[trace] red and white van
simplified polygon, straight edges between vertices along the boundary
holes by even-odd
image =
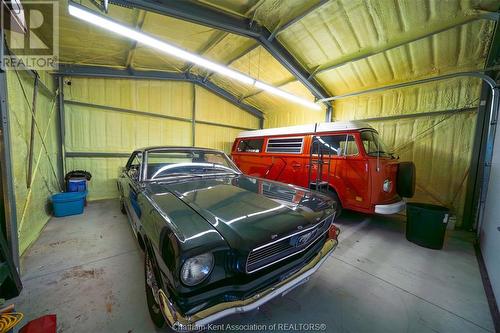
[[[241,132],[235,140],[232,149],[232,158],[238,167],[246,174],[293,184],[326,192],[338,199],[343,208],[366,213],[391,214],[404,210],[405,204],[403,197],[412,197],[415,189],[415,168],[413,162],[401,162],[389,152],[379,137],[378,132],[367,123],[355,121],[346,121],[257,130]]]

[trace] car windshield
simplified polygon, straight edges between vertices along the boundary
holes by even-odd
[[[198,150],[155,150],[146,152],[146,180],[157,180],[162,178],[198,176],[220,174],[239,174],[240,172],[228,157],[222,152]]]
[[[361,139],[363,143],[364,148],[367,154],[373,156],[392,156],[387,147],[382,141],[379,136],[377,132],[371,131],[362,131],[361,134]]]

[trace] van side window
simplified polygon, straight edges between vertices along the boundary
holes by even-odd
[[[312,150],[313,148],[312,154],[318,154],[320,153],[324,155],[341,156],[343,153],[343,147],[340,145],[345,144],[346,135],[332,135],[328,136],[315,136],[313,139],[313,145]]]
[[[318,154],[320,148],[323,155],[340,156],[353,156],[358,155],[358,148],[354,136],[350,135],[330,135],[328,136],[315,136],[313,143],[313,154]]]
[[[263,145],[264,139],[252,139],[248,140],[241,140],[238,145],[237,152],[245,152],[258,153],[262,151],[262,147]]]
[[[302,152],[303,143],[304,137],[292,138],[287,137],[285,138],[277,138],[269,139],[267,145],[266,152],[271,153],[299,154]]]
[[[346,140],[341,143],[341,148],[344,154],[344,156],[355,156],[359,153],[356,141],[355,142],[355,137],[351,135],[348,135]]]

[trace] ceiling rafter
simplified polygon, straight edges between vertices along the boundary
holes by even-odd
[[[386,45],[380,49],[350,58],[350,60],[344,60],[335,64],[331,64],[323,68],[319,68],[311,74],[311,77],[343,66],[353,62],[368,58],[375,55],[383,53],[392,49],[412,43],[435,35],[475,21],[484,19],[487,20],[492,20],[498,22],[500,15],[500,13],[482,12],[464,21],[458,23],[454,22],[446,27],[415,37],[393,45]],[[262,90],[258,90],[250,94],[245,95],[240,100],[244,100],[257,95],[263,92]],[[295,81],[296,80],[288,80],[276,86],[280,88]]]
[[[240,53],[233,57],[228,61],[225,63],[223,64],[228,67],[229,67],[234,63],[241,58],[245,56],[261,45],[257,43],[256,43],[245,49]],[[205,75],[205,80],[207,80],[215,74],[215,72],[210,72]]]
[[[207,52],[211,50],[223,40],[227,35],[227,33],[225,32],[220,31],[211,39],[197,51],[198,54],[203,55]],[[183,72],[189,72],[195,65],[194,63],[190,63],[181,70]]]
[[[305,11],[299,15],[295,17],[281,26],[279,26],[275,34],[275,36],[277,36],[290,27],[318,9],[329,2],[331,0],[322,0],[317,3],[309,8]]]
[[[329,64],[320,66],[308,77],[312,80],[312,79],[319,74],[330,71],[348,64],[354,62],[371,57],[408,44],[439,34],[470,23],[479,20],[489,20],[498,21],[500,13],[478,11],[477,14],[467,18],[459,22],[452,22],[446,26],[430,32],[426,32],[417,36],[393,43],[390,43],[374,49],[363,52],[354,56],[350,55],[347,57]]]
[[[133,65],[133,61],[137,48],[138,41],[134,41],[132,44],[127,56],[126,65],[127,68],[131,68]],[[135,26],[138,30],[142,31],[143,27],[146,17],[147,12],[143,10],[139,10],[137,17]]]
[[[330,94],[322,87],[320,83],[313,78],[309,79],[310,73],[276,38],[272,38],[272,34],[268,29],[254,21],[219,11],[207,6],[191,1],[174,1],[158,0],[154,1],[138,0],[111,0],[112,3],[133,8],[138,8],[187,21],[221,30],[254,39],[262,46],[303,84],[307,87],[316,98],[320,99],[324,98]],[[330,102],[325,104],[330,107]]]

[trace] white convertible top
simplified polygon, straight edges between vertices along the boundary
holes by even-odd
[[[321,123],[286,127],[263,129],[261,130],[245,131],[239,133],[238,138],[256,137],[295,134],[307,134],[329,132],[349,130],[372,129],[374,128],[367,123],[359,121],[339,121],[335,122]]]

